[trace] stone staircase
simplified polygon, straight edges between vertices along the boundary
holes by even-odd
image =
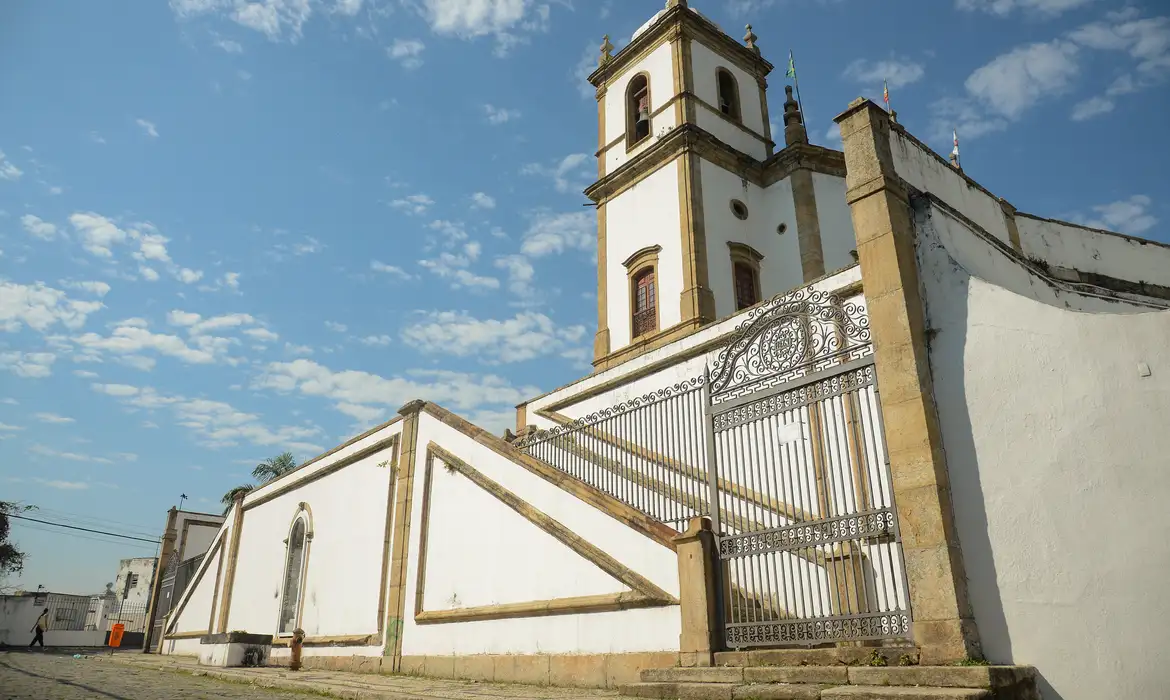
[[[623,696],[664,700],[1040,700],[1033,667],[1017,666],[940,666],[896,665],[900,660],[904,663],[917,661],[917,651],[912,647],[849,647],[837,649],[777,650],[716,653],[716,667],[649,669],[641,672],[642,682],[619,687]],[[884,658],[889,665],[868,665]]]

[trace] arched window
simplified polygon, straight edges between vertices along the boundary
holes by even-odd
[[[296,628],[299,622],[307,555],[307,547],[311,536],[308,531],[308,520],[299,510],[287,540],[285,567],[282,582],[282,592],[278,630],[278,634],[291,634]]]
[[[627,147],[631,147],[649,136],[651,131],[649,79],[646,74],[642,73],[633,77],[628,84],[626,96],[627,134]]]
[[[639,270],[634,276],[633,289],[633,295],[634,299],[632,325],[632,337],[636,338],[647,333],[657,330],[657,312],[655,282],[655,271],[653,267],[646,267]]]
[[[760,276],[760,263],[764,256],[749,245],[735,242],[728,242],[732,267],[732,276],[736,312],[754,305],[762,299]]]
[[[716,73],[719,107],[720,111],[729,118],[737,121],[741,120],[739,93],[737,82],[733,75],[727,69],[719,68]]]

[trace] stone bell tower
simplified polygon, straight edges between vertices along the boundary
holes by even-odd
[[[615,55],[608,36],[602,44],[598,68],[588,79],[596,87],[598,106],[598,181],[585,192],[598,206],[598,328],[594,348],[594,368],[604,369],[687,335],[735,310],[738,284],[741,300],[761,295],[758,267],[763,256],[744,234],[709,236],[713,228],[750,219],[748,196],[740,192],[743,168],[766,161],[773,151],[765,89],[772,65],[762,58],[750,25],[742,44],[680,0],[671,0]],[[757,270],[755,277],[733,275],[737,265]]]

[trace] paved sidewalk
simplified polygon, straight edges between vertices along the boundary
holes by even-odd
[[[200,666],[193,657],[119,653],[93,656],[90,660],[164,672],[177,672],[279,690],[307,692],[348,700],[590,700],[616,698],[618,693],[614,690],[567,688],[435,679],[401,675],[366,674],[336,671],[310,670],[295,672],[280,668],[212,668]]]

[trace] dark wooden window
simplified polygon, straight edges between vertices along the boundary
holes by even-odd
[[[739,94],[737,83],[731,73],[725,69],[718,69],[717,74],[717,82],[719,105],[721,112],[730,118],[739,121],[741,117]]]
[[[654,272],[653,268],[647,268],[637,273],[634,279],[634,310],[632,322],[632,337],[637,337],[657,329],[657,320]]]
[[[760,302],[759,282],[756,270],[749,264],[742,262],[736,262],[733,267],[733,271],[737,310],[742,310]]]
[[[649,86],[648,78],[644,75],[638,75],[631,80],[627,89],[627,129],[628,145],[632,145],[649,136],[651,127],[650,113]]]

